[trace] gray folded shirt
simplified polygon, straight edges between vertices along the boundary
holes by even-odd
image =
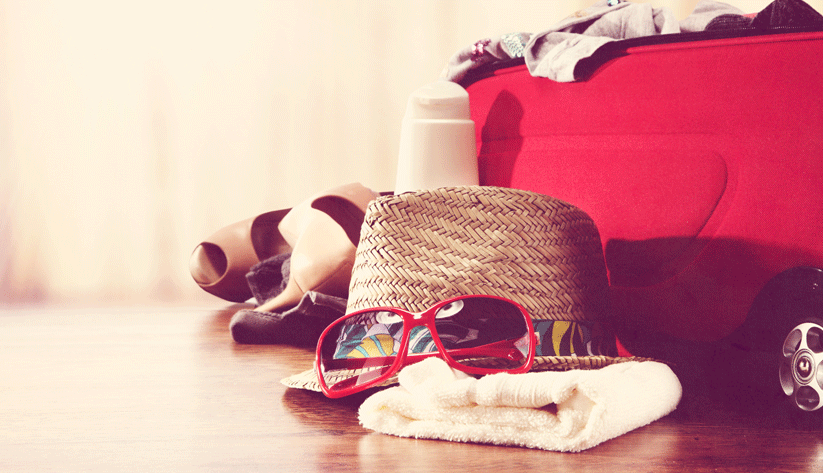
[[[579,11],[563,20],[553,27],[537,34],[523,33],[507,34],[495,39],[485,39],[461,50],[451,58],[442,74],[443,79],[458,81],[470,70],[484,64],[523,57],[532,76],[544,77],[560,82],[575,82],[574,70],[579,61],[590,56],[606,43],[618,40],[659,35],[704,31],[709,22],[721,15],[743,15],[742,11],[728,4],[711,0],[704,0],[697,4],[691,15],[679,22],[669,7],[656,8],[645,4],[613,0],[601,0],[587,9]]]

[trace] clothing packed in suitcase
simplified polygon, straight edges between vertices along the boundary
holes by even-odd
[[[509,34],[481,40],[454,55],[443,75],[467,89],[476,130],[480,184],[530,190],[562,199],[588,212],[600,230],[610,281],[611,317],[622,345],[630,352],[670,358],[678,365],[698,366],[698,347],[713,347],[700,355],[725,379],[730,371],[742,390],[776,387],[777,396],[790,396],[796,406],[808,411],[823,407],[823,135],[823,67],[823,17],[801,0],[777,0],[760,12],[747,14],[723,2],[699,2],[692,15],[677,23],[662,9],[622,1],[608,0],[576,13],[546,32]]]

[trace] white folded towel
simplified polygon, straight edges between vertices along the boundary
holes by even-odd
[[[359,420],[364,427],[382,433],[405,437],[510,445],[564,452],[582,451],[654,421],[673,411],[681,398],[682,388],[677,377],[666,364],[651,361],[618,363],[596,370],[576,370],[560,372],[537,372],[521,374],[495,374],[476,379],[451,368],[441,359],[431,358],[404,368],[399,374],[399,385],[373,394],[359,408]]]

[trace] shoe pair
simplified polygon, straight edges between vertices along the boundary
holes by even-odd
[[[293,208],[268,212],[224,227],[197,246],[190,257],[190,271],[195,281],[201,288],[218,297],[233,302],[245,302],[253,296],[245,275],[253,265],[279,254],[291,253],[289,279],[284,290],[257,309],[270,312],[297,304],[304,293],[310,291],[341,297],[347,296],[359,234],[368,204],[380,195],[358,183],[354,183],[339,187],[312,197]]]

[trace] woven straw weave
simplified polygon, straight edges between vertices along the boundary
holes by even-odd
[[[377,198],[367,209],[352,275],[347,312],[383,306],[399,307],[412,311],[421,311],[446,298],[466,294],[487,294],[509,298],[522,304],[534,319],[578,321],[598,319],[605,313],[608,283],[600,238],[595,224],[587,214],[572,205],[545,195],[514,189],[476,186],[442,188]]]

